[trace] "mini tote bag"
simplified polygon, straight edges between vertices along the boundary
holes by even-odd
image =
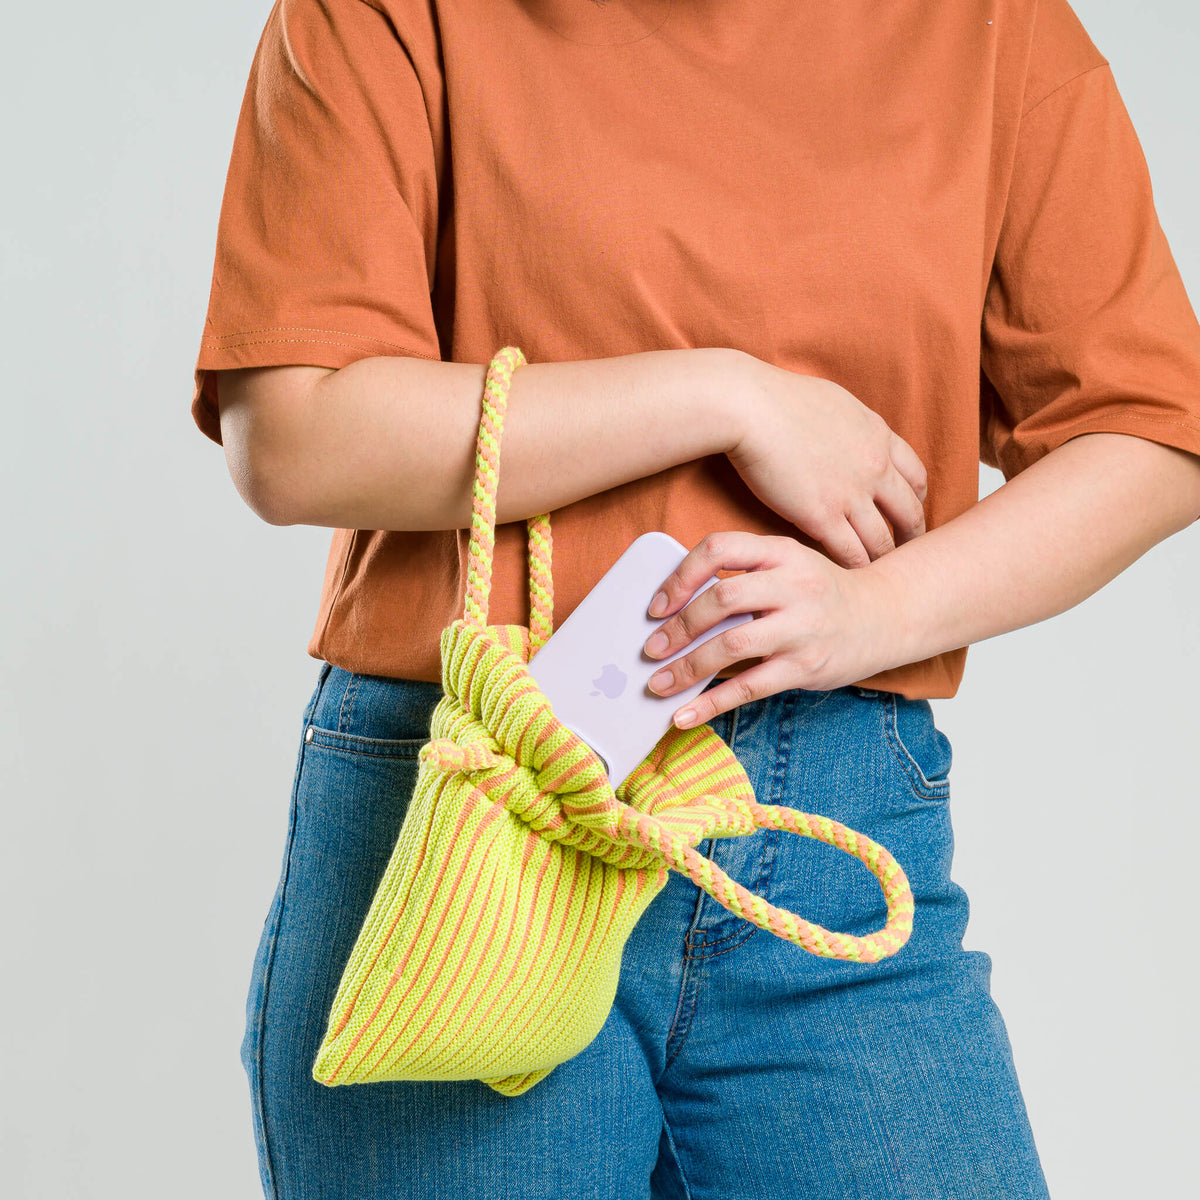
[[[684,730],[672,726],[650,753],[614,791],[599,758],[581,738],[560,722],[526,667],[553,631],[550,514],[528,519],[529,625],[487,625],[502,425],[512,373],[527,361],[520,349],[506,345],[488,364],[478,433],[464,613],[440,634],[442,696],[431,716],[429,741],[419,751],[417,780],[397,840],[342,974],[311,1075],[326,1086],[397,1080],[480,1080],[504,1095],[519,1095],[587,1046],[599,1032],[614,1001],[624,944],[644,909],[677,870],[730,911],[813,954],[856,962],[875,961],[898,952],[912,931],[913,898],[905,873],[883,846],[837,822],[781,806],[759,805],[737,756],[708,723]],[[705,838],[747,835],[760,828],[782,829],[822,841],[860,859],[880,883],[888,910],[884,928],[864,937],[831,932],[751,894],[695,849]]]

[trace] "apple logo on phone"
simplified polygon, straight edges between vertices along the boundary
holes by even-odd
[[[612,699],[617,697],[624,691],[627,681],[627,674],[614,663],[608,663],[603,666],[600,676],[591,681],[594,687],[599,690],[589,693],[594,696],[602,692],[607,698]]]

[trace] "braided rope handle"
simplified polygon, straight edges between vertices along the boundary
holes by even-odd
[[[699,853],[685,838],[668,830],[660,821],[625,804],[618,822],[622,833],[663,858],[671,868],[687,876],[727,910],[819,957],[870,963],[893,955],[907,942],[912,930],[914,899],[905,873],[884,846],[836,821],[786,807],[751,803],[750,807],[756,828],[782,829],[832,845],[861,860],[881,884],[888,909],[884,927],[863,937],[832,931],[769,902],[739,884],[710,859]]]
[[[501,437],[512,375],[528,361],[517,346],[505,346],[494,355],[487,369],[476,446],[472,511],[463,618],[468,624],[486,626],[492,579]],[[553,628],[552,538],[549,513],[528,518],[529,656],[548,640]]]

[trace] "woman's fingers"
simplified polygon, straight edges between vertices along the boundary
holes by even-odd
[[[892,455],[874,496],[838,517],[833,517],[813,533],[839,565],[849,569],[864,566],[895,549],[899,545],[925,532],[924,500],[927,493],[927,475],[923,464],[907,442],[897,435],[892,436]]]
[[[787,664],[775,657],[743,669],[723,682],[705,690],[677,712],[691,712],[690,718],[674,721],[679,728],[689,728],[712,720],[723,712],[730,711],[752,700],[761,699],[797,685],[789,674]]]
[[[900,462],[891,460],[872,501],[865,501],[847,514],[827,505],[820,519],[812,522],[806,532],[822,545],[833,561],[846,570],[865,566],[926,531],[923,500],[927,484],[924,467],[906,442],[895,436],[893,445]],[[664,617],[688,602],[702,582],[721,569],[756,570],[778,561],[784,539],[738,531],[723,531],[709,534],[696,545],[662,585],[669,601],[661,609],[647,612],[649,616]]]
[[[844,520],[821,532],[820,540],[838,564],[848,568],[864,566],[890,552],[900,545],[925,532],[925,519],[922,499],[916,494],[910,481],[893,465],[885,474],[872,503],[864,501],[860,506],[845,514]]]
[[[841,566],[849,569],[869,565],[871,556],[860,533],[844,514],[838,517],[827,521],[812,531],[810,535],[824,547],[832,560]]]
[[[761,616],[707,638],[654,673],[649,680],[650,690],[663,697],[688,689],[705,677],[737,662],[749,659],[765,658],[774,652],[778,638],[786,631],[787,625],[771,616]],[[690,639],[681,644],[691,645]],[[667,650],[668,656],[675,651]]]
[[[895,544],[891,530],[877,507],[871,503],[864,503],[862,507],[848,514],[847,518],[868,557],[868,561],[872,561],[895,549]]]
[[[643,646],[649,658],[666,658],[691,643],[725,618],[736,613],[758,613],[776,608],[789,598],[780,591],[784,585],[776,564],[719,579],[718,582],[689,600],[679,611],[663,621]],[[761,625],[756,621],[741,623],[709,639],[714,643],[704,653],[711,657],[713,669],[744,657],[756,657],[763,652],[756,640],[761,634]],[[695,661],[709,663],[710,657]]]
[[[895,545],[900,545],[924,533],[926,529],[923,504],[908,478],[894,468],[885,475],[875,498],[877,509],[892,524]]]
[[[898,434],[893,431],[891,436],[890,457],[896,469],[907,482],[916,496],[922,507],[927,499],[928,481],[927,470],[913,448]]]
[[[710,532],[688,552],[675,569],[661,582],[660,589],[666,596],[668,602],[659,609],[651,605],[647,611],[649,616],[657,618],[666,616],[688,602],[699,587],[720,570],[754,570],[778,562],[784,543],[794,540],[768,535],[760,535],[738,530]]]

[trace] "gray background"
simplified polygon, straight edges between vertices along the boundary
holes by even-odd
[[[0,194],[5,354],[3,493],[5,585],[0,591],[0,742],[5,950],[2,1154],[6,1194],[24,1200],[93,1197],[253,1200],[260,1195],[246,1082],[238,1056],[250,964],[280,865],[301,716],[318,668],[304,651],[316,611],[329,531],[266,526],[236,496],[220,450],[201,436],[188,415],[191,374],[205,313],[219,207],[237,113],[268,0],[169,5],[122,2],[13,8],[3,76],[8,178]],[[958,697],[933,703],[954,748],[955,877],[973,898],[967,945],[992,954],[994,994],[1006,1020],[1047,1176],[1055,1197],[1195,1196],[1197,959],[1195,681],[1200,675],[1200,526],[1159,544],[1098,595],[1053,620],[975,645]],[[1079,0],[1075,9],[1112,66],[1150,162],[1160,216],[1194,301],[1200,299],[1200,148],[1197,26],[1188,4]],[[981,468],[981,495],[1003,482],[997,471]]]

